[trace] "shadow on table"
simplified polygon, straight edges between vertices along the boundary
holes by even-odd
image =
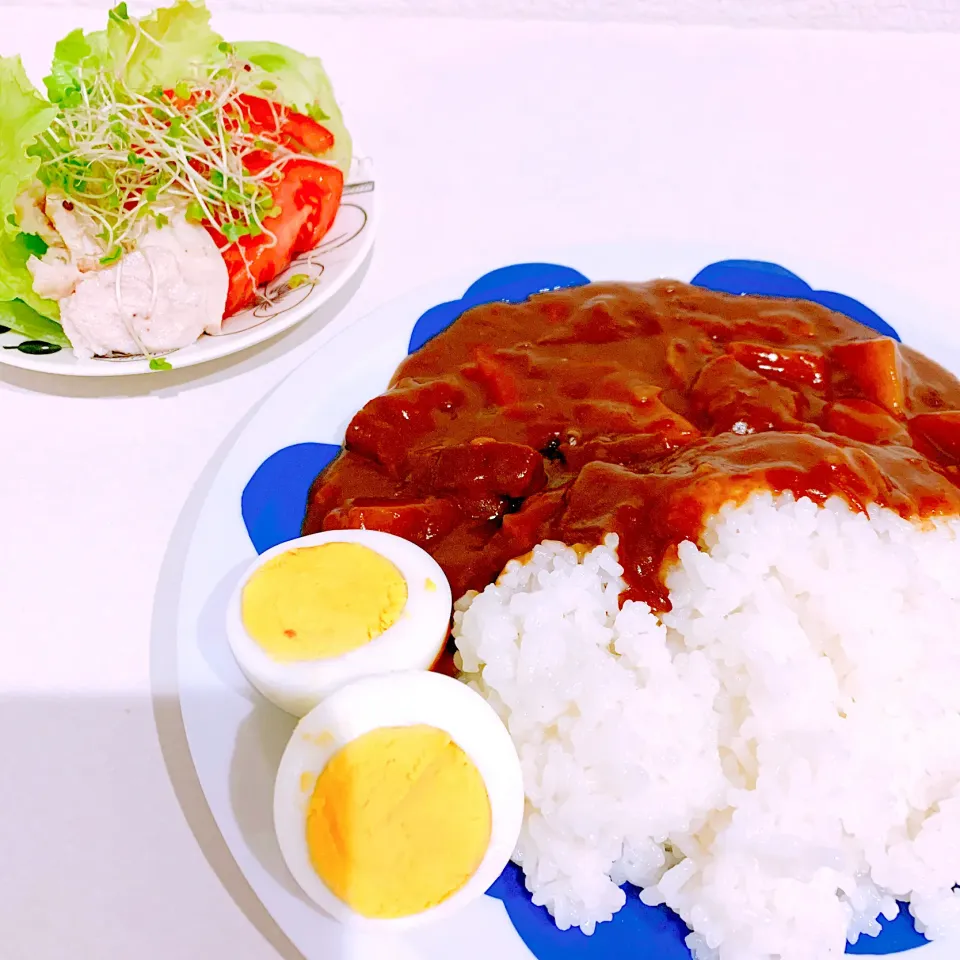
[[[285,935],[255,894],[230,852],[217,826],[202,789],[189,749],[178,697],[176,624],[182,573],[191,534],[214,475],[243,427],[261,405],[262,399],[231,432],[208,463],[180,514],[162,564],[156,591],[151,632],[151,680],[154,718],[163,759],[181,809],[207,861],[238,907],[284,960],[303,960],[303,956]]]

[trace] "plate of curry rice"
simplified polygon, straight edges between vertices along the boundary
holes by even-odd
[[[960,381],[960,346],[949,324],[911,294],[800,255],[638,242],[543,252],[522,262],[485,264],[401,297],[341,332],[295,370],[245,424],[213,477],[191,536],[178,604],[179,695],[191,754],[209,807],[241,871],[280,928],[307,960],[376,956],[431,960],[600,960],[631,955],[663,960],[808,960],[851,954],[951,960],[960,954],[960,678]],[[395,674],[366,653],[363,670],[379,673],[287,712],[266,699],[228,634],[250,572],[293,547],[362,539],[376,532],[411,543],[440,572],[418,575],[428,593],[449,584],[449,634],[431,669],[461,682],[496,751],[449,727],[451,749],[476,763],[492,817],[473,866],[445,893],[415,898],[459,856],[458,815],[464,838],[479,836],[466,782],[442,766],[416,789],[446,789],[408,820],[407,843],[429,808],[448,840],[402,858],[388,818],[336,848],[356,877],[331,881],[316,843],[323,812],[341,803],[346,755],[318,745],[384,730],[394,701],[413,717],[442,714],[426,666]],[[290,757],[298,736],[322,759],[295,798]],[[352,697],[380,721],[338,727],[328,716]],[[385,809],[410,809],[384,772]]]

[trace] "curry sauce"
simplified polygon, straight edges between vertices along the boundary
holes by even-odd
[[[818,504],[837,494],[859,511],[874,503],[911,518],[960,514],[960,383],[935,362],[813,302],[716,293],[671,280],[640,284],[598,283],[538,295],[521,304],[494,303],[473,308],[400,365],[387,392],[366,404],[348,426],[344,452],[314,481],[303,532],[359,527],[388,531],[418,543],[436,558],[451,581],[454,597],[493,581],[507,561],[547,538],[591,544],[616,531],[628,588],[623,597],[645,600],[656,610],[670,609],[662,574],[683,540],[698,541],[706,517],[728,502],[740,502],[760,488],[809,497]]]

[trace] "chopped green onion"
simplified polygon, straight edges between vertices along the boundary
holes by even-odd
[[[221,225],[220,230],[224,237],[231,243],[235,242],[242,236],[246,236],[250,235],[251,229],[245,224],[240,223],[236,221],[232,221]]]

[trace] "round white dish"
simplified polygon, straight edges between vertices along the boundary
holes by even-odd
[[[361,267],[373,244],[376,224],[376,196],[373,163],[369,158],[354,157],[340,208],[331,228],[317,248],[297,258],[289,268],[266,286],[269,300],[232,316],[224,322],[221,333],[215,336],[205,334],[192,344],[163,355],[174,369],[192,366],[234,354],[276,336],[305,319],[336,294]],[[149,361],[144,357],[77,358],[69,347],[50,353],[28,353],[18,349],[26,338],[11,331],[0,334],[0,363],[49,374],[91,377],[118,376],[164,372],[151,370]],[[291,277],[298,277],[299,281],[291,285]]]
[[[304,443],[340,444],[350,418],[365,401],[381,392],[406,352],[416,322],[430,307],[459,300],[471,284],[499,263],[480,266],[390,302],[344,331],[307,360],[264,402],[240,433],[215,474],[193,531],[183,571],[177,616],[179,693],[187,738],[202,789],[219,828],[240,869],[276,922],[307,960],[358,960],[365,957],[443,960],[455,955],[462,960],[531,960],[605,960],[623,952],[606,948],[618,921],[601,925],[593,938],[565,939],[529,934],[497,894],[480,898],[458,915],[388,940],[342,927],[306,900],[285,868],[272,827],[273,782],[279,760],[296,721],[262,699],[247,682],[232,657],[225,632],[226,609],[234,589],[256,555],[241,514],[241,497],[249,480],[268,457],[286,446]],[[909,293],[787,251],[761,252],[763,259],[776,259],[819,290],[841,291],[866,303],[898,331],[904,341],[927,352],[956,373],[960,373],[960,337]],[[537,260],[573,268],[592,280],[642,280],[665,275],[689,281],[706,266],[741,254],[716,244],[636,243],[537,252]],[[960,944],[941,941],[895,954],[913,960],[948,960],[960,954]],[[636,952],[653,960],[682,960],[684,952],[635,942]]]

